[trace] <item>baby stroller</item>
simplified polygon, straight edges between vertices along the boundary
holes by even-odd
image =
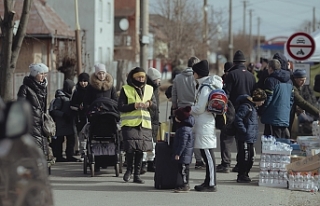
[[[120,119],[119,112],[117,108],[117,102],[109,98],[102,97],[98,99],[91,104],[88,110],[88,119],[90,123],[89,136],[86,141],[86,145],[83,152],[83,164],[84,174],[87,174],[87,168],[89,167],[92,177],[94,176],[95,172],[99,171],[101,167],[105,168],[109,166],[114,166],[116,176],[118,177],[120,172],[122,174],[122,164],[120,146],[119,130],[117,125]]]

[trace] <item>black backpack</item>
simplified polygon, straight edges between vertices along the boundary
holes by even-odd
[[[227,131],[229,127],[233,125],[233,123],[235,116],[235,109],[231,101],[228,101],[227,104],[227,110],[225,114],[226,115],[216,115],[215,118],[216,124],[216,128],[219,129],[224,132],[226,129]]]
[[[233,114],[232,119],[230,116],[229,120],[229,124],[227,121],[227,123],[223,128],[221,131],[223,133],[227,135],[228,136],[235,136],[236,134],[236,128],[234,123],[235,115],[236,111],[238,107],[235,109],[232,104],[231,102],[231,104],[233,108]],[[247,106],[251,108],[249,113],[245,116],[245,120],[247,121],[251,115],[252,111],[252,109],[251,105],[246,103]],[[231,111],[230,114],[231,116]],[[228,118],[227,119],[228,121]]]
[[[318,74],[315,76],[314,83],[314,89],[313,87],[314,91],[319,92],[320,92],[320,74]]]

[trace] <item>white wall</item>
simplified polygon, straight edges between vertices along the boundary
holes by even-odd
[[[111,62],[113,61],[114,33],[114,0],[78,0],[78,5],[79,21],[81,30],[85,30],[85,44],[83,49],[82,60],[87,66],[83,69],[87,72],[92,73],[91,69],[95,63],[100,62],[108,65],[112,65]],[[55,11],[70,27],[75,29],[75,9],[74,0],[47,0],[47,4],[51,6]],[[85,56],[83,55],[88,54]]]

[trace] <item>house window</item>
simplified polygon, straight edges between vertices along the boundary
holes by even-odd
[[[103,21],[103,4],[102,0],[99,0],[99,9],[98,7],[99,11],[99,15],[98,13],[99,17],[99,21]]]
[[[103,52],[102,54],[103,50],[102,47],[99,47],[98,56],[99,62],[102,62],[102,58]]]
[[[107,23],[110,23],[111,21],[111,4],[112,3],[108,2],[107,7]]]

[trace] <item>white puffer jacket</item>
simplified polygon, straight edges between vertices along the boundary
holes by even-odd
[[[196,96],[196,102],[192,108],[191,113],[195,119],[195,124],[193,129],[195,140],[194,148],[205,149],[216,148],[217,145],[216,142],[217,141],[215,129],[215,119],[212,113],[206,110],[207,105],[208,97],[211,91],[210,87],[206,86],[200,88],[202,83],[210,84],[213,88],[218,89],[222,89],[223,83],[222,78],[216,75],[212,75],[214,76],[209,76],[201,78],[197,80],[200,86],[195,92]]]

